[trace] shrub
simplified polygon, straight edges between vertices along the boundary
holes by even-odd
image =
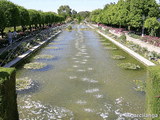
[[[72,30],[72,26],[70,24],[67,28],[68,31],[71,31]]]
[[[129,70],[135,70],[140,69],[140,66],[132,63],[122,63],[117,66],[119,66],[124,69]]]
[[[101,30],[103,28],[100,26],[98,26],[98,29]]]
[[[108,33],[109,32],[109,28],[106,28],[105,31],[105,33]]]
[[[20,91],[23,90],[31,88],[32,81],[30,81],[32,80],[27,77],[22,78],[16,79],[16,90]]]
[[[38,55],[33,58],[35,59],[51,59],[55,57],[51,55],[50,55]]]
[[[126,36],[124,34],[119,37],[120,42],[125,43],[126,43]]]
[[[120,60],[125,59],[125,57],[120,55],[115,55],[111,57],[116,60]]]
[[[24,65],[24,68],[27,69],[40,69],[46,67],[48,65],[46,63],[34,62],[33,63],[29,63]]]
[[[129,36],[134,38],[137,39],[141,39],[141,36],[131,33],[130,32]]]
[[[135,84],[136,85],[135,90],[141,92],[145,92],[146,86],[146,85],[143,81],[139,80],[133,80],[133,81]]]

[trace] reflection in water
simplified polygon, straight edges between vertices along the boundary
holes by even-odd
[[[64,31],[47,46],[53,49],[43,49],[37,54],[44,54],[53,55],[61,59],[41,60],[37,60],[31,59],[32,62],[37,61],[46,63],[49,65],[54,66],[54,69],[48,69],[41,71],[34,71],[22,69],[18,71],[19,77],[23,77],[30,76],[32,80],[34,80],[41,84],[40,90],[29,93],[26,93],[18,95],[18,105],[19,107],[20,119],[27,120],[50,120],[54,119],[59,120],[120,120],[127,119],[125,120],[133,119],[128,117],[129,113],[135,114],[139,114],[144,113],[144,102],[145,98],[144,94],[140,94],[133,90],[134,84],[132,84],[132,81],[137,79],[146,80],[146,73],[145,69],[137,71],[128,71],[121,69],[116,65],[122,62],[120,61],[115,61],[110,57],[113,56],[114,52],[118,52],[126,57],[126,58],[123,62],[133,61],[135,63],[141,64],[135,60],[127,54],[122,51],[118,48],[118,50],[103,50],[104,46],[100,43],[100,39],[104,39],[93,31],[80,31],[81,28],[85,28],[87,26],[79,25],[73,26],[79,30],[75,31],[69,32]],[[114,48],[115,46],[108,41],[109,45]],[[57,50],[54,50],[55,47],[61,48]]]

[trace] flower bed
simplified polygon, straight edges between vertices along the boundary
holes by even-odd
[[[132,31],[130,32],[125,30],[125,28],[117,28],[106,26],[102,24],[98,24],[98,26],[102,27],[106,30],[104,31],[107,32],[110,30],[116,34],[121,34],[121,35],[125,33],[128,33],[129,36],[135,38],[135,39],[139,39],[149,44],[151,44],[155,46],[160,47],[160,38],[158,37],[157,37],[146,35],[143,37],[142,37],[139,35],[133,34],[136,32]]]
[[[130,41],[126,41],[126,38],[122,35],[121,37],[117,37],[117,36],[111,33],[110,33],[108,29],[112,29],[111,27],[107,27],[106,25],[107,30],[101,31],[104,32],[105,32],[105,34],[121,43],[129,48],[134,51],[138,53],[148,59],[153,61],[154,63],[159,64],[160,64],[160,54],[155,52],[151,52],[146,49],[148,48],[141,47],[141,46]],[[127,31],[123,31],[123,33],[128,33],[129,36],[134,38],[137,39],[141,40],[147,43],[154,45],[158,47],[160,47],[160,38],[157,37],[147,36],[142,37],[133,33],[132,31],[132,33]]]
[[[160,47],[160,38],[151,36],[146,36],[148,35],[144,36],[143,39],[141,36],[141,40],[147,43],[151,44],[155,46]]]

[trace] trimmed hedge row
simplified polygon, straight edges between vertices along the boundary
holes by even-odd
[[[146,90],[147,90],[146,94],[147,93],[146,99],[147,97],[147,113],[150,114],[156,114],[159,116],[155,118],[148,118],[148,120],[154,119],[155,120],[160,120],[160,66],[155,66],[153,67],[149,67],[148,70],[147,88]]]
[[[15,84],[15,78],[16,72],[14,68],[0,68],[0,120],[17,120],[19,119],[18,115],[17,104],[16,98],[17,99]]]

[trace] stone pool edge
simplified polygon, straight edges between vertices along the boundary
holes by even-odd
[[[95,31],[98,32],[98,33],[106,38],[119,47],[126,52],[139,61],[146,66],[155,66],[157,65],[152,62],[148,60],[139,54],[133,51],[127,47],[116,41],[110,37],[106,35],[98,30]],[[89,27],[95,30],[95,28],[88,24],[87,24]]]

